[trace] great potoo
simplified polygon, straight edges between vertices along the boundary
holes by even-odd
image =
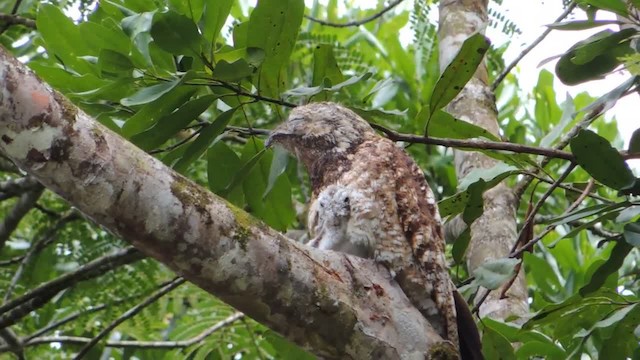
[[[344,252],[358,256],[373,258],[388,268],[409,299],[430,322],[439,334],[459,348],[463,357],[473,359],[481,357],[480,343],[474,323],[465,304],[457,304],[466,314],[457,318],[466,322],[456,325],[456,300],[462,300],[456,292],[447,271],[443,230],[434,195],[424,178],[423,173],[411,157],[389,140],[378,135],[367,122],[352,111],[334,103],[323,102],[310,104],[293,109],[288,119],[272,132],[266,144],[279,144],[298,158],[309,172],[312,188],[312,195],[308,218],[308,225],[311,238],[309,245],[319,248]]]

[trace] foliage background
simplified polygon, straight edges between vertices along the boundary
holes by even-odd
[[[438,88],[437,24],[430,21],[437,5],[424,0],[416,0],[411,10],[395,11],[357,27],[331,27],[303,18],[303,14],[337,23],[369,17],[378,11],[353,8],[339,13],[337,0],[308,7],[296,0],[261,0],[255,10],[242,1],[113,0],[100,2],[99,8],[91,1],[42,3],[30,1],[0,3],[0,13],[36,20],[32,26],[4,26],[0,41],[51,85],[96,119],[182,173],[281,231],[303,229],[309,184],[302,168],[280,151],[263,151],[264,134],[287,116],[287,107],[309,101],[333,100],[349,106],[370,121],[397,132],[423,135]],[[523,223],[533,206],[547,190],[554,190],[536,215],[536,236],[552,223],[554,230],[523,255],[532,311],[531,319],[482,320],[484,350],[488,358],[528,358],[532,356],[562,359],[587,354],[593,358],[639,358],[638,259],[640,205],[635,202],[639,183],[615,150],[622,147],[615,120],[605,122],[594,109],[605,110],[637,89],[637,50],[627,50],[637,30],[614,32],[595,42],[587,41],[562,57],[568,65],[555,74],[543,70],[534,89],[522,89],[514,75],[508,75],[496,90],[503,141],[542,147],[554,147],[577,126],[587,126],[598,135],[580,132],[570,145],[587,145],[584,155],[573,151],[579,165],[563,182],[565,188],[549,187],[570,166],[566,160],[552,160],[541,170],[537,156],[484,151],[502,161],[500,167],[471,175],[458,185],[449,148],[404,143],[437,193],[444,216],[452,216],[473,205],[476,179],[505,179],[512,185],[522,184],[523,174],[540,170],[532,185],[523,188],[518,217]],[[29,194],[36,199],[15,228],[2,232],[4,246],[0,251],[0,293],[5,303],[114,250],[125,247],[125,243],[87,221],[47,190],[40,197],[37,185],[15,186],[23,175],[3,159],[0,214],[6,224]],[[115,268],[94,279],[75,283],[10,328],[20,338],[51,336],[50,340],[24,349],[27,358],[71,358],[82,347],[63,337],[93,338],[100,330],[169,282],[174,275],[154,261],[147,259]],[[238,318],[191,345],[173,348],[105,347],[104,340],[90,350],[87,358],[192,359],[264,358],[299,359],[308,356],[267,329],[247,318]],[[190,339],[233,315],[235,311],[190,284],[180,285],[108,334],[109,341],[176,341]],[[618,89],[596,100],[585,93],[559,101],[553,85],[560,79],[581,83],[611,71],[592,58],[625,64],[632,76]],[[485,267],[472,281],[463,264],[452,266],[453,277],[470,297],[480,284],[508,281],[515,262],[508,260],[505,268]],[[463,139],[480,135],[479,130],[442,116],[429,119],[429,136]],[[633,20],[634,2],[620,7],[621,1],[580,1],[578,11],[612,11]],[[491,48],[486,58],[492,80],[504,71],[503,48]],[[490,19],[507,34],[518,31],[517,25],[495,11]],[[597,180],[588,196],[571,212],[565,213],[593,177]],[[408,25],[414,36],[409,46],[402,46],[397,33]],[[464,247],[459,242],[449,246],[459,263]],[[594,56],[579,63],[572,61],[580,50]],[[630,152],[640,151],[639,139],[632,138]],[[68,18],[70,8],[81,12],[79,19]],[[463,198],[462,206],[451,206],[451,200]]]

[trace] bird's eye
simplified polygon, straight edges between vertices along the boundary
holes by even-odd
[[[319,204],[321,208],[324,208],[324,204],[322,202]]]
[[[348,196],[344,198],[344,203],[349,203],[349,199],[350,200]]]

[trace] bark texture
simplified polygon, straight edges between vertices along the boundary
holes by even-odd
[[[471,272],[486,261],[506,257],[517,238],[516,219],[516,199],[512,190],[503,183],[484,193],[484,214],[471,225],[471,240],[467,253],[467,266]],[[484,32],[487,22],[487,0],[444,0],[439,3],[439,47],[440,71],[442,72],[456,55],[462,44],[467,38],[477,32]],[[448,106],[447,111],[457,118],[467,121],[499,135],[495,98],[490,88],[486,66],[482,64],[462,91]],[[493,291],[480,308],[480,315],[503,319],[510,315],[523,315],[528,312],[527,293],[523,272],[521,272],[504,299],[499,299],[500,290]],[[497,164],[495,160],[481,153],[456,150],[454,154],[456,173],[459,180],[463,178],[471,171],[478,168],[490,168]],[[461,232],[466,225],[458,219],[453,226],[457,228],[453,233]]]
[[[95,121],[41,81],[4,49],[0,47],[0,151],[48,188],[57,193],[96,222],[125,239],[146,254],[155,258],[188,280],[312,352],[326,358],[355,359],[422,359],[425,352],[436,351],[441,339],[408,300],[386,271],[372,261],[332,252],[315,251],[295,243],[213,194],[186,179]]]

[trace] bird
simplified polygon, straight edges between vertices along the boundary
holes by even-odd
[[[307,223],[310,240],[307,245],[320,249],[338,251],[365,258],[371,258],[386,267],[412,304],[416,307],[443,339],[451,343],[460,353],[462,359],[482,359],[481,344],[477,328],[465,300],[457,292],[448,273],[443,228],[434,194],[427,183],[420,168],[406,152],[390,140],[378,134],[367,121],[348,108],[333,102],[316,102],[294,107],[287,120],[273,129],[265,143],[267,147],[278,145],[296,157],[308,171],[312,190]]]

